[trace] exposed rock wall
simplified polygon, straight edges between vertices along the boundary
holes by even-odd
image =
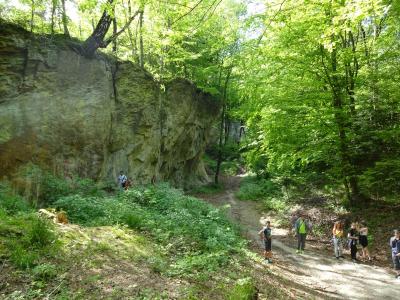
[[[168,180],[179,186],[189,186],[207,180],[201,160],[212,123],[218,115],[219,103],[209,95],[200,91],[192,84],[183,80],[176,80],[168,84],[164,93],[151,76],[132,63],[115,61],[104,56],[99,56],[94,59],[86,59],[74,51],[61,40],[52,40],[47,36],[33,36],[19,28],[0,24],[0,177],[11,176],[20,165],[30,162],[46,167],[69,176],[75,174],[100,179],[114,179],[120,170],[125,171],[136,183],[144,183],[153,180]]]

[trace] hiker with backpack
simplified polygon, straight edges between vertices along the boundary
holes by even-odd
[[[395,231],[395,236],[391,238],[392,257],[395,270],[396,270],[396,278],[399,279],[400,279],[400,231],[398,230]]]
[[[300,214],[299,218],[296,220],[294,228],[296,236],[298,241],[296,253],[300,254],[304,252],[305,244],[307,235],[311,230],[311,223],[306,219],[304,214]]]
[[[344,229],[343,222],[339,221],[338,221],[334,223],[334,226],[332,232],[333,236],[334,252],[336,259],[343,258],[344,258],[343,253],[343,247]]]
[[[120,171],[120,175],[118,177],[118,183],[121,189],[125,189],[128,179],[126,175],[124,175],[123,171]]]
[[[272,263],[272,233],[270,221],[267,221],[265,227],[259,231],[260,238],[264,241],[264,248],[265,246],[264,253],[265,262]]]
[[[353,262],[354,262],[358,261],[357,256],[357,245],[359,237],[358,236],[359,234],[357,228],[357,224],[352,222],[350,231],[348,233],[348,245],[350,249],[351,254],[351,258]]]

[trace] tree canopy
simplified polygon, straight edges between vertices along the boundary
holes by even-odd
[[[257,1],[235,0],[177,0],[171,1],[137,0],[15,0],[0,5],[1,18],[21,25],[34,33],[61,34],[82,40],[83,50],[89,57],[99,48],[122,59],[136,62],[149,71],[160,83],[179,77],[189,79],[206,91],[223,100],[219,148],[223,145],[224,124],[231,118],[246,124],[246,138],[242,141],[241,150],[249,169],[263,176],[278,176],[287,181],[340,190],[350,203],[355,205],[365,200],[392,196],[400,191],[400,88],[400,2],[387,0],[261,0]]]

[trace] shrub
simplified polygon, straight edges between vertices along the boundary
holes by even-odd
[[[25,249],[21,244],[15,243],[13,243],[9,246],[12,250],[10,258],[13,263],[18,267],[22,269],[26,269],[34,266],[39,258],[39,257],[38,253],[28,250],[30,249]]]
[[[32,224],[28,232],[27,237],[29,244],[37,248],[42,248],[52,243],[56,240],[56,236],[54,232],[51,227],[53,225],[48,221],[38,217],[34,219]]]
[[[13,193],[8,185],[4,183],[0,183],[0,206],[3,210],[4,211],[9,214],[15,214],[21,212],[27,212],[31,209],[30,208],[29,204],[21,197]]]
[[[33,268],[32,272],[35,279],[37,280],[48,281],[53,278],[56,277],[57,273],[57,269],[55,265],[46,263],[37,266]]]
[[[231,291],[228,295],[227,299],[232,300],[250,300],[255,299],[255,296],[257,292],[257,290],[254,284],[251,279],[252,278],[245,278],[237,281],[237,282]]]
[[[94,197],[87,197],[80,195],[73,195],[60,198],[54,204],[55,206],[67,212],[68,217],[71,222],[79,223],[86,225],[96,225],[96,220],[97,220],[106,216],[105,204],[104,204],[107,200],[102,198]]]
[[[166,247],[167,251],[174,254],[175,264],[175,273],[191,273],[191,268],[211,271],[228,262],[229,254],[238,250],[243,244],[237,230],[222,212],[208,204],[193,197],[185,196],[182,191],[171,188],[167,185],[163,184],[158,186],[138,187],[112,197],[87,197],[80,195],[64,197],[55,202],[56,206],[66,211],[71,221],[86,225],[109,225],[122,223],[134,229],[144,230],[155,240]]]
[[[266,179],[261,179],[253,177],[248,177],[241,182],[240,189],[235,195],[241,200],[259,200],[266,197],[270,197],[276,195],[281,195],[280,189],[278,185],[271,181]]]
[[[128,212],[127,212],[122,216],[121,221],[133,229],[138,229],[142,228],[145,222],[145,216],[142,215],[134,211],[130,211]]]
[[[33,164],[27,164],[19,170],[19,177],[16,181],[16,185],[22,194],[22,191],[27,200],[42,206],[51,205],[60,198],[65,196],[77,194],[87,196],[103,196],[104,192],[101,188],[109,188],[105,186],[96,184],[92,179],[86,178],[81,178],[77,176],[67,180],[61,176],[52,173]]]

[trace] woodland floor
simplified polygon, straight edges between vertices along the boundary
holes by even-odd
[[[395,279],[393,271],[388,268],[368,264],[351,262],[349,255],[345,253],[345,259],[337,261],[333,254],[333,250],[328,251],[319,249],[316,245],[306,244],[305,254],[299,255],[295,253],[295,240],[285,228],[274,227],[274,215],[262,211],[259,203],[250,201],[241,201],[235,198],[234,194],[240,183],[240,177],[232,177],[225,180],[226,190],[218,194],[201,197],[208,202],[219,207],[224,206],[232,219],[240,224],[244,235],[249,241],[253,251],[262,255],[262,242],[259,238],[258,233],[266,220],[270,220],[273,227],[273,243],[274,263],[263,266],[274,273],[286,279],[286,288],[295,291],[302,286],[319,293],[315,295],[308,295],[312,298],[329,299],[397,299],[400,291],[400,281]]]

